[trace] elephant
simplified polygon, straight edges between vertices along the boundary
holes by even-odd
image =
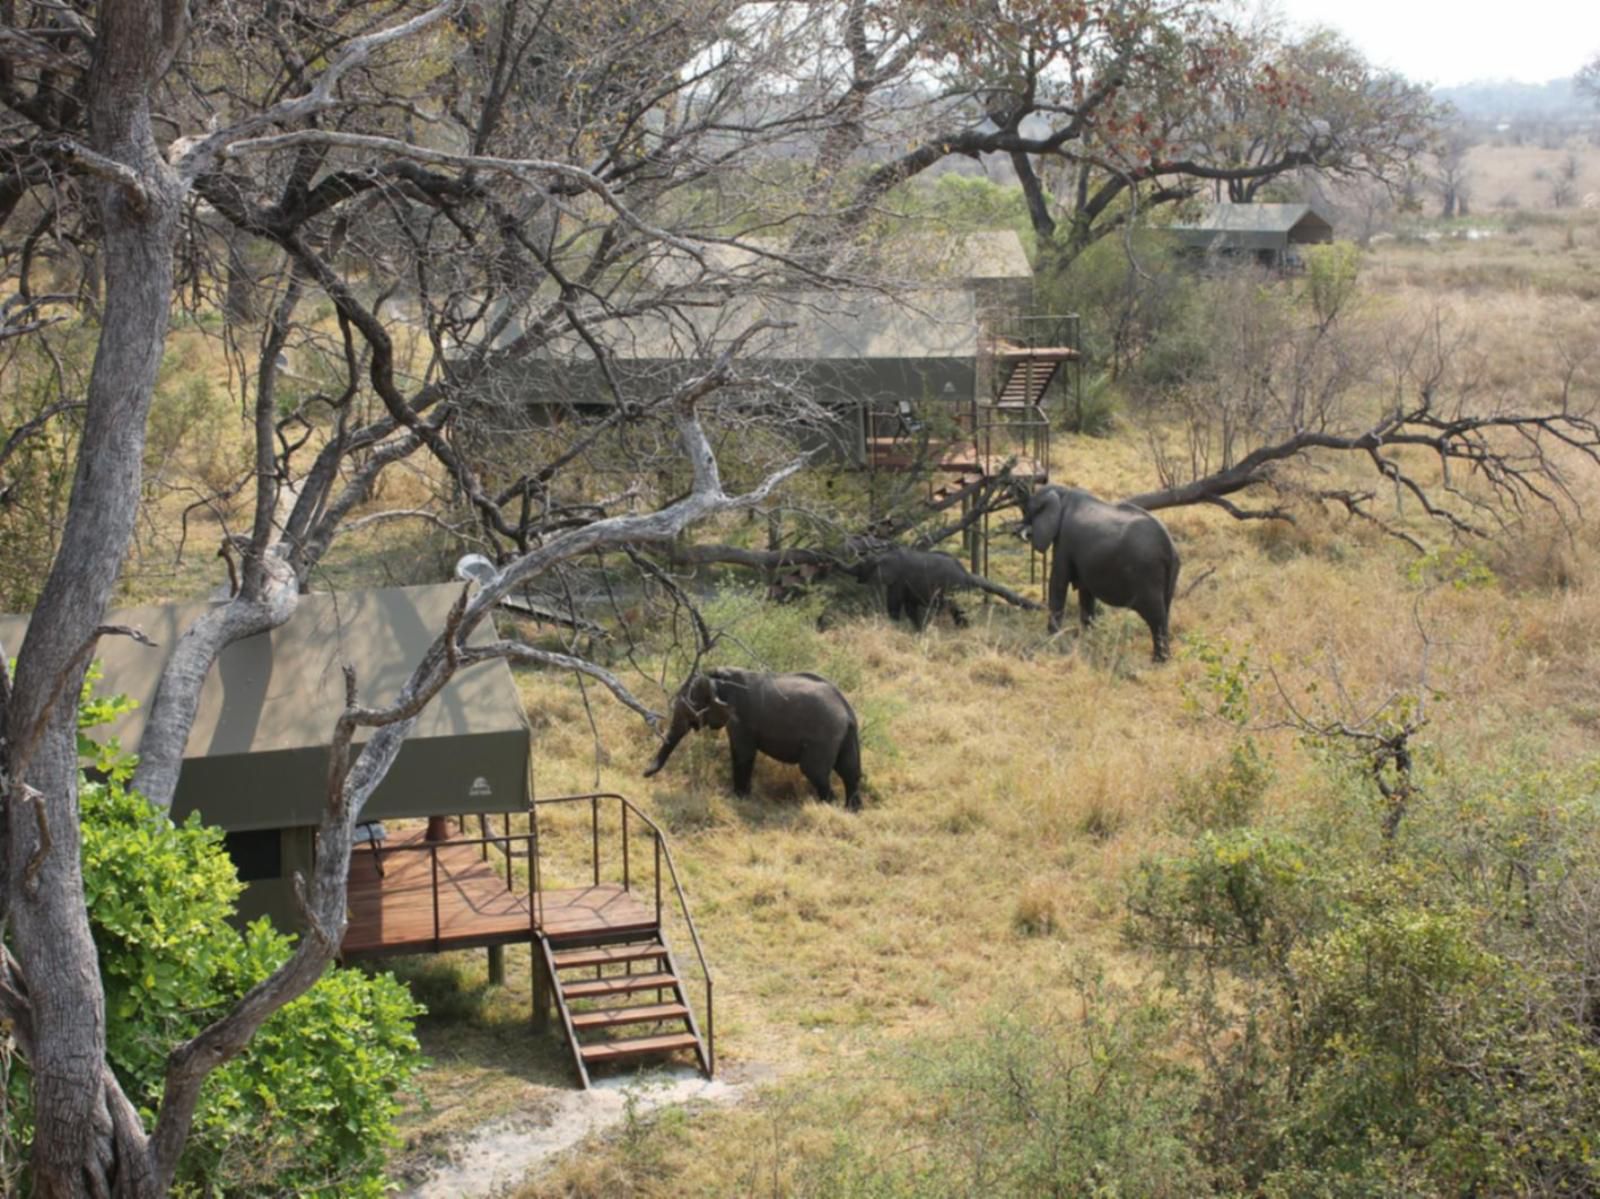
[[[832,802],[831,775],[837,771],[844,785],[847,810],[859,812],[861,774],[859,724],[851,705],[833,683],[812,673],[767,673],[721,667],[689,676],[673,700],[669,732],[643,777],[650,777],[660,771],[682,738],[691,730],[726,728],[731,755],[734,792],[744,798],[749,792],[757,752],[784,763],[798,764],[820,800]]]
[[[1148,625],[1154,642],[1153,660],[1165,661],[1170,651],[1169,618],[1180,565],[1178,553],[1164,525],[1146,510],[1127,503],[1108,503],[1081,489],[1050,484],[1035,491],[1025,501],[1021,533],[1039,552],[1054,545],[1048,588],[1049,631],[1059,630],[1069,584],[1078,589],[1080,625],[1087,627],[1094,619],[1097,601],[1135,610]]]
[[[921,628],[931,621],[941,607],[948,607],[955,625],[962,628],[969,622],[952,595],[958,589],[976,589],[986,591],[1020,607],[1037,608],[1037,604],[1000,585],[969,571],[952,555],[935,551],[897,547],[842,568],[859,582],[883,585],[887,610],[891,620],[899,619],[903,613],[914,627]]]

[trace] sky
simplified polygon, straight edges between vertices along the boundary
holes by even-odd
[[[1272,5],[1297,25],[1320,24],[1339,30],[1374,63],[1400,71],[1415,81],[1447,86],[1487,79],[1512,79],[1536,84],[1571,75],[1600,51],[1600,0],[1516,0],[1512,3],[1469,0],[1274,0]]]

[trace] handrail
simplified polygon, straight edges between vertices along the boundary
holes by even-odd
[[[638,818],[654,837],[656,862],[654,874],[656,922],[659,928],[662,910],[661,873],[660,864],[664,858],[685,924],[689,932],[705,981],[707,1072],[713,1076],[715,1071],[714,1018],[714,980],[671,853],[664,834],[652,818],[625,796],[612,792],[591,792],[535,799],[530,811],[532,876],[534,895],[539,897],[539,925],[543,924],[537,826],[537,810],[540,806],[589,802],[591,814],[591,842],[593,877],[597,886],[600,878],[598,821],[600,800],[616,800],[622,815],[624,889],[631,883],[627,831],[629,813]]]

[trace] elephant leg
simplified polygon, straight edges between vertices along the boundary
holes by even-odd
[[[828,757],[825,749],[812,748],[808,747],[802,756],[800,767],[803,774],[811,784],[819,801],[831,803],[834,798],[831,777],[833,763]]]
[[[1080,586],[1078,590],[1079,604],[1079,622],[1081,628],[1086,629],[1091,626],[1096,617],[1097,612],[1096,599],[1092,594]]]
[[[905,597],[905,592],[903,587],[891,584],[886,588],[886,607],[890,621],[897,621],[901,618]]]
[[[914,628],[920,630],[926,626],[926,608],[922,599],[908,591],[906,598],[906,611],[907,617]]]
[[[755,746],[742,739],[730,738],[733,789],[736,795],[746,799],[750,794],[756,755]]]
[[[966,615],[953,599],[946,598],[945,602],[951,614],[954,624],[959,628],[967,628],[970,622]]]
[[[1170,634],[1168,612],[1164,603],[1157,602],[1140,608],[1139,613],[1145,620],[1151,632],[1153,643],[1153,662],[1165,662],[1170,656]]]
[[[1049,613],[1047,629],[1049,633],[1054,634],[1060,630],[1065,606],[1067,589],[1071,573],[1070,558],[1058,544],[1052,552],[1048,592],[1048,603]]]

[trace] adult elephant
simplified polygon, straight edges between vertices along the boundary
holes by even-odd
[[[1170,647],[1169,616],[1179,570],[1179,555],[1165,527],[1151,513],[1128,503],[1108,503],[1081,489],[1050,484],[1035,491],[1025,500],[1022,533],[1039,552],[1054,546],[1048,592],[1050,632],[1059,630],[1069,584],[1078,590],[1080,625],[1087,627],[1095,616],[1097,601],[1136,611],[1148,625],[1153,639],[1155,662],[1167,659]]]
[[[860,810],[860,745],[858,721],[852,707],[835,685],[812,673],[766,673],[721,667],[689,677],[673,699],[669,732],[644,777],[658,773],[686,733],[703,728],[726,729],[731,754],[734,791],[742,797],[749,794],[756,754],[761,752],[778,761],[798,765],[821,801],[833,801],[831,777],[836,771],[844,784],[847,810]]]
[[[860,583],[881,585],[890,619],[899,619],[903,614],[917,628],[924,628],[942,606],[948,609],[956,626],[965,626],[968,620],[955,601],[954,592],[965,589],[982,590],[1023,608],[1038,608],[1037,604],[1000,585],[967,570],[957,558],[943,552],[897,547],[842,567]]]

